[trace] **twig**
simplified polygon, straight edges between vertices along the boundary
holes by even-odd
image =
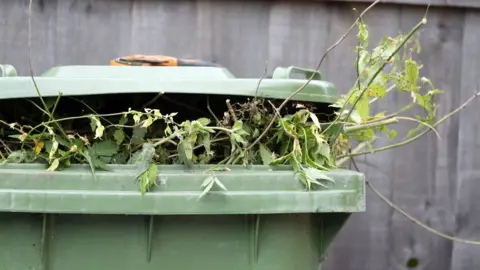
[[[358,17],[350,27],[332,46],[327,49],[321,58],[317,65],[315,70],[318,71],[320,67],[327,55],[343,41],[354,28],[360,19]],[[312,73],[309,79],[301,86],[297,89],[289,96],[284,100],[278,108],[278,112],[296,95],[300,92],[314,79],[315,73]],[[267,134],[269,130],[273,125],[275,121],[277,115],[275,115],[264,130],[260,135],[246,150],[251,150],[256,144],[260,142],[263,137]],[[363,16],[372,8],[382,0],[377,0],[370,5],[360,14]]]
[[[385,196],[379,192],[367,179],[366,184],[374,193],[377,196],[386,203],[392,208],[401,214],[409,220],[415,224],[438,236],[443,238],[449,240],[465,244],[480,245],[480,241],[476,241],[454,237],[441,232],[432,228],[410,215],[404,211],[402,209],[392,202]],[[350,157],[352,163],[357,171],[360,171],[353,157]]]
[[[365,93],[369,88],[369,87],[391,59],[391,58],[395,56],[398,52],[413,35],[415,33],[424,25],[427,23],[425,15],[421,21],[414,27],[402,41],[389,56],[386,61],[383,62],[376,70],[373,75],[364,87],[358,96],[353,103],[351,109],[349,109],[345,118],[348,122],[348,120],[359,101],[360,101]],[[345,103],[341,110],[336,119],[338,121],[342,115],[342,111],[344,110],[347,103]],[[335,141],[339,134],[338,133],[333,137],[333,141]],[[326,130],[322,131],[325,132]]]
[[[394,89],[395,89],[396,85],[393,85],[391,86],[386,90],[385,95],[390,92]],[[372,99],[369,101],[369,104],[371,104],[378,100],[380,98],[376,97]]]
[[[212,110],[210,106],[209,97],[207,94],[207,109],[213,118],[216,120],[216,124],[219,125],[221,124],[221,122],[217,117]]]
[[[350,156],[350,157],[368,154],[371,154],[403,146],[414,141],[418,139],[429,132],[432,129],[426,129],[426,130],[407,140],[394,144],[374,149],[370,151],[361,152],[348,154],[348,155],[339,156],[338,158],[341,158]],[[452,116],[459,112],[467,106],[476,98],[480,96],[480,92],[476,92],[476,93],[464,102],[461,106],[447,114],[434,124],[431,126],[435,128]]]
[[[346,133],[349,133],[361,131],[367,129],[376,127],[384,125],[388,125],[398,123],[398,121],[396,117],[394,118],[390,118],[380,121],[376,121],[374,122],[357,125],[345,127],[344,129]]]
[[[48,112],[49,118],[49,120],[53,120],[54,118],[53,114],[50,111],[42,96],[35,79],[32,64],[32,55],[31,32],[32,10],[32,6],[33,0],[29,0],[28,15],[28,39],[29,61],[29,66],[30,76],[34,85],[34,87],[41,102],[44,107],[45,111]],[[63,129],[62,128],[58,123],[55,123],[60,131],[62,132],[66,139],[70,141],[70,140]]]
[[[437,130],[432,126],[430,124],[426,123],[414,118],[408,117],[396,116],[397,119],[401,119],[405,120],[412,121],[419,123],[431,129],[436,135],[438,139],[441,139],[441,137]]]
[[[223,137],[225,138],[222,138],[211,140],[211,143],[219,142],[227,140],[229,140],[229,138],[227,137]],[[204,144],[200,144],[198,145],[194,147],[193,146],[193,150],[196,150],[200,148],[204,147]],[[178,152],[177,154],[173,154],[168,156],[168,158],[173,158],[179,155]]]
[[[233,122],[237,122],[238,120],[232,107],[230,103],[230,100],[228,99],[227,98],[226,103],[227,107],[231,115],[233,120],[235,121]]]
[[[268,69],[268,59],[265,63],[265,67],[264,72],[261,78],[260,78],[258,83],[257,86],[255,93],[254,99],[253,101],[255,105],[256,105],[256,104],[258,93],[261,83],[266,76]]]

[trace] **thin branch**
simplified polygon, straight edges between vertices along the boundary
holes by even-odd
[[[361,152],[348,154],[349,155],[339,156],[338,158],[357,156],[362,155],[375,153],[403,146],[414,141],[418,139],[429,132],[432,129],[426,129],[426,130],[407,140],[394,144],[389,145],[384,147],[377,148],[370,151]],[[451,117],[469,105],[473,100],[479,96],[480,96],[480,92],[477,92],[464,102],[461,106],[447,114],[434,124],[431,126],[434,128],[438,126]]]
[[[317,65],[315,70],[318,71],[320,68],[327,55],[341,43],[355,27],[359,20],[358,17],[350,27],[332,46],[327,49],[321,58]],[[310,77],[302,86],[297,89],[289,96],[285,99],[277,109],[279,111],[296,95],[300,92],[314,79],[315,73],[313,73]],[[256,144],[260,142],[263,137],[265,137],[269,130],[273,125],[277,116],[274,116],[267,126],[260,135],[246,150],[251,150]],[[362,17],[372,8],[382,0],[377,0],[369,5],[361,14]]]
[[[392,208],[401,214],[409,220],[415,224],[438,236],[443,238],[449,240],[465,244],[480,245],[480,241],[476,241],[454,237],[441,232],[432,228],[410,215],[404,211],[402,209],[392,202],[378,190],[368,181],[366,181],[366,185],[374,192],[374,194],[386,203]],[[352,163],[357,171],[360,171],[353,157],[351,159]]]
[[[267,75],[268,67],[268,61],[266,61],[265,66],[264,72],[261,78],[260,78],[258,83],[257,86],[255,93],[254,100],[253,100],[255,105],[256,104],[258,93],[261,83],[266,76]]]
[[[209,97],[207,94],[207,109],[213,118],[216,120],[216,124],[219,125],[221,124],[221,122],[217,117],[212,110],[210,106]]]
[[[29,66],[30,76],[33,83],[38,96],[46,112],[48,112],[49,118],[49,120],[54,120],[54,116],[53,115],[50,111],[42,96],[35,79],[32,64],[32,50],[31,33],[32,25],[31,27],[32,19],[32,8],[33,0],[29,0],[28,13],[28,38],[29,62]],[[58,123],[55,123],[58,129],[62,132],[66,139],[70,141],[70,140],[63,129],[62,128]]]
[[[358,96],[353,103],[351,109],[347,113],[345,119],[349,119],[351,115],[358,103],[362,98],[365,93],[369,88],[369,87],[384,68],[388,62],[392,59],[405,44],[422,26],[426,24],[427,20],[426,20],[425,15],[422,20],[414,27],[402,41],[389,56],[386,61],[383,62],[376,70],[373,75],[364,87]],[[336,119],[338,122],[342,116],[341,112],[345,109],[347,103],[345,103]],[[333,141],[335,141],[339,134],[337,133],[335,137],[333,137]],[[326,131],[324,129],[323,133]]]
[[[430,227],[420,221],[407,213],[404,211],[399,207],[389,200],[382,194],[368,181],[366,181],[367,186],[382,200],[386,203],[392,208],[401,214],[409,220],[415,224],[436,235],[445,239],[465,244],[478,245],[480,245],[480,241],[476,241],[454,237],[441,232]]]
[[[426,123],[414,118],[409,117],[397,116],[394,118],[401,119],[416,122],[429,128],[435,133],[438,139],[441,139],[441,137],[437,130],[432,126],[430,124]]]
[[[231,116],[234,121],[235,122],[239,121],[238,120],[236,116],[232,106],[229,99],[227,99],[226,102],[227,107],[229,112],[230,112]]]

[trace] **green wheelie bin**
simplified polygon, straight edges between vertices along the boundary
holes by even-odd
[[[286,166],[271,167],[262,165],[231,166],[229,171],[217,172],[217,176],[227,188],[227,191],[215,187],[199,200],[206,165],[199,165],[188,171],[181,165],[158,165],[157,187],[142,195],[135,179],[136,165],[110,165],[111,171],[96,171],[94,179],[88,165],[73,165],[61,171],[48,171],[45,164],[17,164],[7,163],[0,166],[0,270],[25,270],[29,269],[58,270],[161,270],[184,270],[188,269],[209,270],[317,270],[328,248],[351,214],[365,211],[365,179],[362,173],[341,169],[325,172],[335,182],[324,188],[309,191],[296,179],[292,170]],[[196,95],[260,97],[274,99],[284,99],[306,82],[306,78],[292,78],[294,73],[314,78],[293,100],[330,104],[338,98],[336,89],[316,71],[294,68],[277,68],[272,77],[263,79],[259,86],[259,78],[236,78],[224,67],[58,66],[34,78],[43,97],[67,97],[151,93],[179,94],[185,96]],[[19,76],[11,66],[3,65],[0,80],[0,101],[10,101],[38,97],[34,84],[30,76]]]

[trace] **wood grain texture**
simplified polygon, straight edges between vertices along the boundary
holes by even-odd
[[[30,73],[28,61],[29,57],[28,36],[28,7],[29,1],[10,1],[0,0],[0,61],[4,63],[9,63],[15,67],[19,73],[29,75]],[[57,19],[57,0],[34,2],[32,6],[32,16],[31,20],[32,28],[31,38],[32,46],[32,65],[35,76],[43,72],[45,67],[50,67],[56,63],[56,44],[52,41],[57,39],[57,33],[56,28],[58,24]]]
[[[187,0],[181,1],[141,0],[50,0],[34,1],[32,44],[32,58],[35,75],[55,65],[78,64],[107,64],[110,59],[130,53],[147,53],[200,58],[222,64],[239,77],[262,77],[267,59],[269,74],[275,67],[292,65],[314,68],[324,51],[339,38],[356,18],[352,8],[362,11],[368,4],[353,1],[256,1]],[[480,168],[479,100],[457,116],[451,119],[439,128],[441,141],[431,135],[402,149],[387,151],[366,157],[357,158],[357,162],[375,187],[409,213],[440,231],[460,237],[480,240],[480,202],[476,199],[480,194],[478,166]],[[480,248],[446,241],[419,228],[391,209],[370,192],[367,192],[367,212],[354,215],[340,234],[329,251],[323,270],[402,270],[411,269],[434,270],[463,270],[480,269]],[[438,115],[448,113],[480,88],[479,76],[480,72],[480,12],[474,9],[434,7],[430,10],[428,23],[422,32],[421,40],[423,50],[418,60],[424,65],[422,72],[445,92],[438,101],[440,105]],[[28,75],[28,0],[17,1],[0,0],[0,62],[13,64],[22,75]],[[379,40],[384,34],[395,35],[399,30],[407,31],[422,17],[425,8],[413,5],[401,5],[397,3],[379,5],[366,16],[372,41]],[[353,63],[355,57],[356,33],[352,34],[330,54],[320,69],[325,79],[333,82],[343,94],[350,89],[355,78]],[[374,105],[373,110],[380,111],[399,106],[408,97],[391,94],[384,101]],[[455,0],[438,0],[437,5],[450,5],[470,2]],[[407,262],[412,258],[420,260],[417,268],[407,268]],[[401,131],[414,127],[414,123],[401,123]],[[468,5],[476,5],[477,1],[473,1]]]
[[[480,196],[480,172],[479,168],[480,152],[480,133],[479,110],[480,100],[476,99],[471,106],[462,111],[459,116],[459,138],[457,156],[457,162],[456,209],[456,233],[457,237],[480,240],[480,204],[478,199]],[[465,100],[480,90],[480,51],[478,45],[480,41],[480,12],[476,11],[467,11],[463,38],[462,57],[460,99]],[[470,269],[478,269],[480,265],[480,246],[474,246],[457,243],[455,243],[453,248],[451,269],[465,270]]]
[[[425,5],[438,6],[440,7],[445,6],[457,7],[476,8],[480,8],[480,1],[476,0],[382,0],[382,3],[395,4],[406,5],[427,6]],[[326,2],[353,2],[368,3],[372,3],[376,0],[314,0],[312,1]]]
[[[371,269],[375,270],[388,269],[389,262],[390,230],[389,218],[391,214],[391,209],[368,190],[367,195],[367,207],[369,211],[360,215],[354,215],[340,234],[330,250],[328,259],[325,264],[325,269],[332,270],[355,269]],[[352,32],[350,36],[328,56],[328,60],[325,64],[326,78],[333,81],[344,93],[353,87],[353,82],[356,77],[356,73],[353,63],[355,58],[356,32]],[[385,195],[390,198],[391,190],[391,183],[389,179],[390,172],[393,168],[393,162],[395,154],[392,150],[366,157],[359,157],[355,159],[361,171],[365,173],[371,183]],[[380,6],[364,18],[369,27],[369,33],[371,40],[371,48],[385,35],[395,35],[399,28],[399,23],[398,19],[400,7],[388,7]],[[336,13],[333,17],[331,35],[329,39],[329,45],[334,43],[349,27],[356,18],[352,9],[362,10],[367,6],[358,4],[345,7],[337,6],[333,7]],[[395,99],[394,95],[388,95],[385,100],[373,104],[372,111],[379,112],[385,110],[389,110]],[[380,140],[384,145],[386,140]]]

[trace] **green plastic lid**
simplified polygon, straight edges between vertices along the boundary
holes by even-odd
[[[59,66],[49,70],[41,76],[35,77],[35,81],[42,95],[46,97],[58,96],[60,92],[64,96],[77,96],[134,93],[160,93],[205,94],[243,96],[284,99],[291,95],[294,91],[303,86],[313,74],[313,79],[304,89],[295,96],[292,100],[325,103],[334,103],[338,97],[338,92],[332,83],[322,80],[321,74],[317,71],[293,67],[284,68],[280,67],[275,70],[271,79],[263,78],[259,86],[260,78],[236,78],[226,69],[222,67],[182,67],[120,66]],[[30,76],[17,76],[11,72],[9,76],[0,77],[0,99],[30,98],[38,96]],[[293,78],[299,74],[302,78]]]

